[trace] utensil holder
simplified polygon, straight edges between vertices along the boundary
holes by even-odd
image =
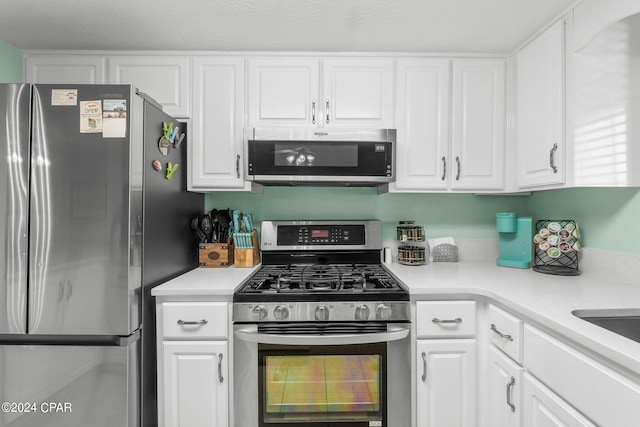
[[[234,261],[236,267],[252,267],[260,263],[260,254],[259,245],[256,232],[254,229],[251,233],[252,248],[245,248],[241,249],[237,248],[234,249]]]
[[[233,241],[231,240],[226,243],[199,243],[199,263],[200,267],[228,267],[234,263],[234,252]]]

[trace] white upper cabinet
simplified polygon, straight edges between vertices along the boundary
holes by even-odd
[[[151,56],[130,55],[126,56],[109,56],[109,82],[116,84],[132,84],[142,92],[146,93],[162,105],[165,112],[175,117],[185,118],[190,117],[190,93],[189,89],[190,63],[189,57],[175,56]]]
[[[390,188],[396,191],[424,191],[451,190],[498,191],[504,189],[505,87],[505,61],[501,59],[456,59],[451,62],[447,59],[414,58],[398,60],[397,73],[397,114],[396,118],[397,136],[397,180]]]
[[[391,127],[393,123],[393,114],[394,84],[393,75],[394,63],[392,59],[373,59],[367,58],[349,59],[343,58],[322,60],[313,58],[256,58],[248,61],[248,115],[250,127],[263,126],[310,126],[327,127],[331,126],[364,127]]]
[[[565,119],[564,108],[565,102],[564,43],[565,23],[560,20],[516,54],[517,82],[517,185],[521,189],[561,184],[565,182]]]
[[[504,188],[505,92],[505,61],[501,59],[467,59],[469,60],[453,60],[453,112],[451,157],[449,169],[451,188],[459,190],[500,190]]]
[[[57,83],[66,84],[102,84],[107,83],[106,78],[106,57],[95,55],[69,55],[61,54],[59,55],[34,55],[26,56],[25,61],[25,81],[29,83],[40,83],[53,84]]]
[[[314,59],[253,59],[248,62],[248,87],[249,97],[248,114],[250,123],[255,126],[286,125],[308,125],[317,124],[321,114],[319,104],[319,61]]]
[[[397,64],[397,87],[396,124],[397,132],[396,165],[397,174],[396,182],[390,187],[395,190],[423,190],[427,189],[444,190],[448,185],[446,166],[449,145],[450,61],[445,59],[415,58],[413,59],[398,59]]]
[[[323,95],[322,100],[324,109],[323,121],[325,126],[356,126],[361,125],[370,127],[387,128],[392,127],[394,122],[393,112],[394,92],[394,61],[390,59],[379,59],[357,58],[347,59],[335,58],[323,60]]]
[[[193,116],[188,146],[189,160],[188,189],[196,191],[225,190],[245,190],[243,163],[244,68],[244,59],[235,57],[202,57],[193,59]]]

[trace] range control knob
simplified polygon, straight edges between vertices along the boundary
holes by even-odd
[[[355,319],[361,321],[367,320],[368,319],[370,314],[370,310],[368,306],[366,305],[361,305],[356,308],[355,315]]]
[[[391,307],[385,304],[381,304],[376,307],[376,319],[379,320],[387,320],[391,319],[392,311]]]
[[[319,321],[327,321],[329,318],[329,309],[326,305],[321,305],[316,307],[315,312],[315,319]]]
[[[289,316],[289,309],[285,306],[284,306],[279,305],[275,307],[274,312],[274,316],[275,320],[286,320]]]
[[[252,310],[252,317],[254,321],[259,321],[263,320],[267,317],[268,313],[268,312],[267,308],[263,305],[256,305]]]

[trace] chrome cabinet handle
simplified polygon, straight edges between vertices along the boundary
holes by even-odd
[[[312,124],[316,124],[316,100],[312,100]]]
[[[330,122],[330,106],[329,99],[326,99],[326,123],[329,124]]]
[[[506,402],[509,407],[510,407],[512,412],[515,412],[516,408],[512,401],[512,391],[515,384],[515,378],[512,376],[509,382],[507,383],[506,388]]]
[[[222,383],[224,382],[224,378],[222,375],[222,366],[223,354],[221,353],[219,354],[218,363],[218,379],[220,383]]]
[[[556,143],[555,143],[550,151],[550,156],[549,160],[551,169],[552,169],[554,174],[558,173],[558,169],[555,163],[555,152],[556,154],[558,148],[558,144]]]
[[[197,321],[185,321],[181,319],[180,318],[177,322],[178,325],[199,325],[197,326],[203,325],[205,325],[209,322],[205,319],[204,319]]]
[[[459,318],[452,319],[448,319],[442,320],[437,318],[433,318],[432,321],[433,323],[440,324],[457,324],[462,322],[462,319],[458,317]]]
[[[426,382],[427,376],[427,364],[426,353],[424,352],[422,352],[421,357],[422,355],[423,365],[423,373],[422,378],[421,376],[423,382]]]
[[[514,341],[512,336],[510,335],[501,333],[497,328],[495,324],[491,324],[490,327],[491,330],[500,337],[506,339],[510,341]]]
[[[441,180],[444,181],[446,177],[446,158],[443,156],[441,160],[442,160],[443,166],[443,171],[442,175]]]
[[[456,156],[457,171],[455,179],[457,181],[459,181],[461,169],[461,164],[459,156]]]
[[[240,177],[240,162],[241,156],[238,154],[236,158],[236,173],[238,180]]]

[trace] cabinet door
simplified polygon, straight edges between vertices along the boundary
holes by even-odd
[[[505,61],[500,59],[453,60],[453,119],[452,150],[450,171],[451,189],[482,190],[500,190],[504,186],[505,92]]]
[[[521,396],[523,368],[518,365],[494,346],[490,346],[489,353],[489,379],[488,402],[489,406],[488,415],[488,426],[495,427],[520,427],[522,410],[521,405]]]
[[[248,111],[250,126],[289,125],[314,125],[318,123],[321,114],[319,97],[319,61],[315,59],[253,59],[248,62]]]
[[[397,177],[393,188],[398,190],[447,189],[446,167],[449,142],[449,76],[450,62],[446,59],[402,59],[397,61],[397,87],[396,124],[397,132],[396,163]]]
[[[463,340],[453,339],[449,340],[417,340],[416,375],[417,389],[416,400],[416,408],[417,425],[421,427],[467,427],[475,425],[476,419],[475,399],[476,391],[476,343],[475,339]]]
[[[164,400],[164,414],[159,414],[160,424],[166,427],[228,427],[228,353],[226,341],[214,342],[170,342],[164,341],[163,346],[163,355],[164,365],[162,369],[164,395],[159,397]]]
[[[375,59],[361,58],[357,59],[323,59],[323,126],[361,126],[385,128],[393,128],[394,92],[394,63],[392,59]]]
[[[563,183],[565,179],[564,96],[564,21],[560,21],[553,26],[519,52],[516,56],[517,78],[517,152],[518,162],[517,183],[520,188],[540,186]]]
[[[594,427],[597,426],[573,408],[566,402],[527,373],[524,374],[523,400],[524,411],[523,412],[523,427]]]
[[[146,93],[162,105],[165,112],[175,117],[188,118],[190,114],[189,81],[190,74],[188,57],[162,56],[111,56],[109,60],[109,82],[115,84],[132,84],[142,92]]]
[[[27,56],[25,60],[25,81],[29,83],[42,83],[53,84],[57,83],[66,84],[102,84],[106,83],[106,62],[105,58],[101,56],[85,55],[62,55],[43,55]]]
[[[243,58],[209,58],[204,57],[193,59],[193,116],[189,142],[187,146],[189,157],[188,187],[190,190],[243,189],[245,184],[243,177],[243,135],[244,63]]]

